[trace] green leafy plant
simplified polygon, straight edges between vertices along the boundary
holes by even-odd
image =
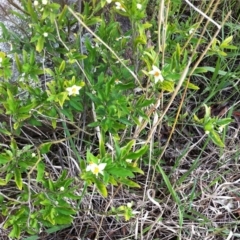
[[[95,1],[19,0],[19,4],[8,0],[9,5],[13,7],[8,12],[17,24],[17,30],[4,22],[0,23],[1,31],[0,43],[10,44],[10,49],[0,49],[0,187],[0,211],[4,220],[3,226],[11,239],[36,239],[40,231],[52,232],[68,226],[81,216],[90,221],[89,212],[101,224],[94,230],[94,238],[98,239],[105,217],[128,221],[138,221],[134,217],[136,213],[143,214],[139,219],[147,219],[149,208],[154,210],[154,223],[144,222],[134,234],[141,233],[141,237],[158,239],[168,236],[187,238],[191,230],[184,224],[190,220],[198,223],[201,228],[211,222],[196,206],[204,189],[198,190],[198,186],[203,186],[202,182],[198,184],[198,178],[191,179],[202,162],[201,155],[213,151],[208,148],[209,139],[219,147],[216,151],[220,156],[230,141],[226,141],[226,127],[232,124],[231,114],[239,101],[235,99],[227,117],[212,117],[210,106],[215,102],[231,102],[238,91],[236,61],[230,69],[231,57],[239,55],[234,33],[229,26],[220,39],[220,32],[227,18],[217,22],[212,19],[217,3],[212,7],[203,1],[197,7],[188,1],[108,0]],[[210,175],[199,177],[209,189],[222,181],[230,167],[225,172],[212,180]],[[167,213],[173,214],[177,222],[173,228],[162,209],[167,209]],[[123,197],[115,204],[115,197],[120,190],[124,193],[128,192],[129,201]],[[133,210],[133,202],[140,200],[142,210],[138,212]],[[196,114],[201,106],[205,106],[205,115],[200,119]],[[158,233],[154,229],[155,224],[166,229]],[[199,125],[205,132],[204,137],[200,136]],[[154,204],[160,209],[159,214],[154,207],[146,204]],[[203,138],[205,142],[203,146],[198,146]],[[233,92],[228,96],[229,87]],[[108,201],[106,209],[103,201]],[[214,202],[208,206],[217,206]],[[0,3],[0,10],[5,10]]]
[[[223,118],[219,119],[218,117],[211,117],[211,108],[205,105],[204,104],[205,110],[205,114],[204,118],[200,119],[195,115],[194,114],[194,119],[195,121],[203,126],[205,132],[215,144],[221,147],[223,147],[225,146],[220,137],[218,133],[218,132],[221,133],[225,127],[231,123],[233,119],[229,118]]]

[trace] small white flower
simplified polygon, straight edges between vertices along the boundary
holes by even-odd
[[[122,37],[118,37],[120,38],[116,38],[116,41],[118,41],[124,38]]]
[[[60,189],[60,191],[64,191],[64,187],[62,187],[64,186],[60,187],[59,191]]]
[[[67,91],[69,96],[73,95],[74,96],[78,94],[79,94],[79,90],[83,87],[81,87],[74,85],[71,87],[66,88]]]
[[[205,134],[209,135],[207,134],[211,133],[207,130],[205,132]]]
[[[32,153],[31,156],[34,157],[37,155],[34,153]]]
[[[138,10],[141,10],[142,9],[142,5],[138,3],[136,6]]]
[[[115,82],[116,85],[121,84],[119,83],[123,83],[118,79],[116,79]]]
[[[42,4],[45,5],[49,4],[48,3],[48,0],[42,0]]]
[[[226,125],[222,125],[218,127],[218,132],[221,133],[222,133]]]
[[[34,1],[33,5],[34,3],[34,6],[38,6],[39,4],[39,2],[38,1]]]
[[[109,5],[112,1],[113,0],[106,0],[106,1]]]
[[[87,166],[86,171],[91,171],[94,175],[98,176],[98,174],[102,174],[103,176],[103,171],[106,166],[106,163],[102,163],[98,164],[94,163],[91,163]]]
[[[196,29],[192,28],[189,30],[189,35],[191,35],[195,30]]]
[[[131,163],[132,161],[132,159],[126,159],[127,164],[128,163]]]
[[[125,9],[120,2],[115,2],[116,8],[116,9],[121,10],[125,12],[127,11]]]
[[[158,81],[163,82],[164,80],[162,74],[159,68],[153,65],[152,68],[152,69],[149,73],[149,74],[154,76],[155,83],[160,82]]]
[[[44,37],[48,37],[48,33],[46,32],[44,32],[43,35]]]

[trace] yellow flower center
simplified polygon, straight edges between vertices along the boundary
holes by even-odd
[[[72,93],[75,94],[77,94],[77,88],[75,87],[72,88]]]
[[[155,77],[157,77],[161,74],[160,73],[156,71],[154,74]]]
[[[99,172],[99,169],[100,168],[96,167],[93,169],[93,172],[96,176]]]

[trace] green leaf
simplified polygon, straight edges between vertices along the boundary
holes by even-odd
[[[14,171],[14,176],[15,182],[19,190],[22,190],[22,186],[23,184],[20,170],[17,168],[15,168]]]
[[[218,146],[220,147],[224,147],[225,146],[221,139],[219,135],[216,131],[212,130],[209,134],[209,136],[214,143]]]
[[[141,186],[135,182],[131,180],[127,179],[121,179],[120,181],[121,183],[130,187],[139,188],[141,188]]]
[[[62,92],[58,94],[57,97],[58,102],[61,107],[63,107],[63,105],[66,99],[67,101],[68,97],[68,93],[66,92]]]
[[[44,46],[45,38],[42,36],[41,35],[38,39],[36,47],[36,51],[41,52]]]
[[[122,90],[126,90],[134,88],[135,84],[134,86],[134,83],[131,82],[131,83],[122,84],[122,83],[119,84],[114,87],[119,91]]]
[[[87,160],[88,164],[89,163],[93,162],[91,163],[96,163],[97,165],[98,161],[98,157],[96,157],[91,153],[89,149],[87,151],[87,156],[86,154]]]
[[[13,173],[8,173],[6,176],[6,182],[8,183],[12,178],[13,177]]]
[[[28,0],[27,7],[28,12],[30,15],[33,21],[34,22],[38,22],[38,20],[36,12],[33,8],[32,5],[33,4],[31,0]]]
[[[200,123],[204,122],[203,121],[203,119],[199,119],[197,115],[195,113],[193,117],[193,118],[195,122]]]
[[[225,39],[224,40],[220,45],[220,48],[226,48],[232,40],[233,38],[233,36],[230,36]]]
[[[8,236],[12,238],[19,238],[20,236],[20,232],[21,234],[20,228],[17,224],[13,224],[13,228],[9,235]]]
[[[172,92],[173,92],[175,88],[174,87],[174,82],[168,81],[163,81],[163,83],[161,85],[161,89],[165,91]]]
[[[33,103],[27,105],[19,108],[18,113],[27,113],[28,116],[30,116],[29,111],[30,113],[31,108],[32,110],[36,105],[37,104],[33,102]]]
[[[220,51],[216,52],[220,55],[225,57],[226,55],[227,57],[227,53],[226,53],[222,51]]]
[[[62,73],[63,73],[63,72],[65,69],[66,64],[64,60],[61,62],[61,64],[59,68],[59,72]]]
[[[144,171],[143,171],[139,168],[138,167],[134,167],[130,165],[131,166],[127,166],[127,169],[131,170],[130,171],[139,173],[144,175]]]
[[[129,170],[121,167],[113,167],[109,169],[107,169],[107,172],[111,174],[115,177],[123,177],[121,178],[130,177],[134,177],[134,173],[133,175],[132,171]]]
[[[204,115],[205,120],[209,119],[211,116],[211,108],[209,107],[205,104],[204,103],[205,111],[205,117]]]
[[[51,122],[53,129],[56,129],[57,125],[57,120],[56,119],[52,119]]]
[[[10,90],[11,89],[7,89],[7,92],[8,96],[6,104],[3,104],[7,111],[6,110],[6,114],[15,114],[17,112],[18,102],[14,99],[13,95]]]
[[[16,153],[18,149],[18,147],[15,139],[13,138],[11,138],[11,141],[10,146],[13,153]]]
[[[66,5],[64,5],[64,7],[61,13],[59,14],[58,21],[59,24],[62,24],[62,20],[63,22],[66,18],[64,17],[66,17],[66,13],[68,9],[68,6]]]
[[[84,111],[83,110],[82,104],[79,102],[78,101],[76,98],[71,98],[71,100],[69,102],[70,106],[74,108],[74,110],[76,110],[80,112]]]
[[[31,50],[30,55],[29,61],[30,65],[34,65],[35,61],[35,53],[36,52],[32,51]]]
[[[97,179],[95,179],[95,183],[98,190],[103,197],[107,197],[108,195],[108,194],[107,190],[105,186],[102,182]]]
[[[233,121],[231,118],[225,118],[223,119],[218,119],[216,122],[217,125],[221,126],[225,126],[229,124]]]
[[[0,178],[0,186],[5,186],[7,183],[5,180]]]
[[[64,108],[60,110],[65,116],[73,122],[74,120],[73,119],[73,115],[71,109],[67,108],[64,109]]]
[[[132,148],[133,144],[134,146],[135,140],[132,140],[128,142],[126,146],[125,144],[125,146],[121,148],[121,156],[122,158],[126,158],[126,154],[127,156],[128,154]]]
[[[109,176],[108,181],[109,183],[115,186],[117,186],[117,182],[113,176]]]
[[[139,158],[140,157],[147,151],[148,147],[147,145],[145,146],[144,146],[138,150],[134,152],[130,153],[126,156],[126,159],[134,159],[134,160]]]
[[[147,107],[148,106],[155,102],[156,101],[152,98],[150,99],[146,99],[146,96],[142,95],[141,98],[140,96],[135,106],[139,108]]]
[[[198,86],[194,84],[189,82],[188,85],[188,89],[197,90],[199,90],[199,87]],[[187,82],[185,82],[184,81],[183,86],[186,86],[187,84]]]
[[[2,164],[2,165],[7,163],[12,160],[12,156],[5,153],[1,153],[0,156],[0,164]]]
[[[40,150],[41,154],[44,154],[49,152],[50,150],[50,148],[52,144],[51,142],[49,142],[41,144],[39,148],[40,148]]]
[[[38,182],[42,182],[43,180],[45,169],[45,164],[43,162],[39,162],[37,166],[37,176],[36,181]]]
[[[15,122],[13,126],[14,130],[19,130],[20,122]]]
[[[60,215],[65,215],[65,216],[74,214],[77,212],[75,210],[69,207],[65,208],[67,207],[57,207],[56,210],[59,214],[59,215],[62,214]]]
[[[72,222],[72,217],[70,216],[65,216],[67,215],[61,216],[62,215],[58,216],[55,218],[56,225],[57,224],[68,224]]]
[[[6,129],[2,128],[0,128],[0,133],[5,134],[3,135],[11,136],[12,133]]]
[[[238,49],[236,46],[232,45],[228,45],[223,48],[225,49],[229,49],[234,50]]]
[[[22,65],[16,52],[15,54],[14,57],[15,55],[15,60],[17,68],[20,73],[22,72]]]
[[[100,126],[100,123],[98,122],[93,122],[87,125],[89,127],[95,127]]]
[[[85,20],[85,24],[88,26],[94,25],[100,22],[102,22],[102,19],[99,17],[93,17],[89,18]]]

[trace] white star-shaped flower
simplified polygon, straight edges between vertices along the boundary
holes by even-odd
[[[164,80],[162,74],[159,68],[153,65],[152,68],[152,69],[149,73],[149,74],[154,76],[155,83],[160,82],[158,81],[163,82]]]
[[[87,166],[86,171],[91,171],[94,175],[98,176],[98,174],[102,174],[103,176],[103,171],[106,166],[106,163],[102,163],[98,164],[94,163],[91,163]]]
[[[115,2],[116,8],[116,9],[121,10],[125,12],[127,11],[125,9],[120,2]]]
[[[142,9],[142,5],[138,3],[136,6],[138,10],[141,10]]]
[[[71,87],[66,88],[67,91],[69,96],[73,95],[74,96],[79,94],[79,91],[82,87],[74,85]]]

